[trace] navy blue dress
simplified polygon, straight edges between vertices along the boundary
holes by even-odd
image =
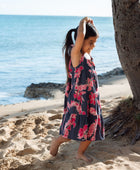
[[[60,128],[60,135],[61,135],[65,138],[82,141],[91,140],[89,141],[102,140],[106,137],[105,136],[104,121],[101,112],[101,107],[98,89],[98,81],[97,74],[96,74],[94,62],[91,60],[86,58],[85,55],[82,55],[80,62],[78,66],[74,68],[72,65],[71,59],[70,58],[69,64],[68,81],[66,85],[64,103],[64,112],[61,125]]]

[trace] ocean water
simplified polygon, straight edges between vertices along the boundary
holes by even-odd
[[[14,104],[30,100],[24,97],[23,98],[26,87],[33,83],[50,82],[61,83],[65,83],[66,78],[65,65],[64,58],[62,54],[62,48],[66,33],[69,29],[77,27],[79,22],[82,17],[66,16],[34,16],[0,15],[0,105]],[[95,25],[99,32],[100,36],[92,53],[96,67],[96,70],[98,74],[104,73],[113,69],[120,66],[120,64],[116,50],[114,35],[113,21],[112,17],[92,17]]]

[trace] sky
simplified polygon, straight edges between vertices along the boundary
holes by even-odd
[[[74,16],[112,16],[112,11],[111,0],[0,0],[0,14],[11,14],[15,15],[19,14],[20,15],[55,15]]]

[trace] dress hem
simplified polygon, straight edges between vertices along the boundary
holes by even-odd
[[[90,140],[86,139],[88,140],[75,139],[66,137],[63,136],[65,135],[59,134],[60,135],[64,138],[67,139],[78,141],[82,141],[80,142],[84,141],[82,142],[87,141],[92,141],[90,142],[94,141],[98,141],[101,140],[99,141],[105,140],[105,137],[101,139]]]

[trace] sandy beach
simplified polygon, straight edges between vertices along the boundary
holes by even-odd
[[[63,113],[64,93],[57,91],[54,99],[42,100],[33,100],[28,102],[10,105],[1,105],[0,108],[0,170],[47,170],[70,170],[74,169],[81,170],[109,170],[107,169],[115,170],[139,170],[140,166],[140,140],[134,145],[125,144],[125,141],[119,140],[114,140],[108,137],[103,141],[98,141],[92,142],[86,152],[94,160],[90,163],[87,163],[81,160],[75,160],[75,154],[78,148],[79,142],[75,141],[71,141],[68,143],[62,144],[56,157],[52,157],[49,153],[49,150],[52,137],[58,136],[61,120]],[[110,78],[101,80],[100,83],[100,88],[99,88],[101,100],[103,117],[105,118],[111,114],[112,110],[121,100],[133,95],[132,94],[127,80],[124,75],[118,75]]]

